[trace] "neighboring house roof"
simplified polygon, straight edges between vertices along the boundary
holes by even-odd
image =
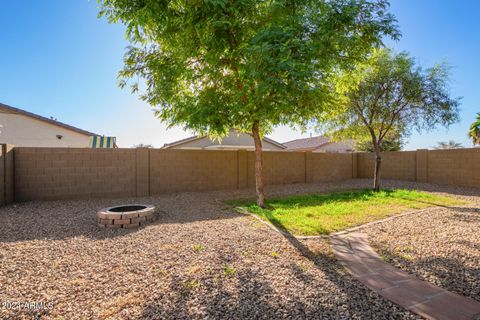
[[[166,143],[162,148],[166,149],[168,148],[172,148],[186,143],[200,139],[207,138],[209,138],[205,136],[199,136],[197,135],[183,139],[170,143]],[[266,141],[272,144],[277,146],[282,149],[286,149],[286,146],[278,142],[267,137],[264,137],[262,140]]]
[[[267,137],[265,137],[262,139],[277,146],[283,149],[284,149],[288,148],[283,144],[271,139]]]
[[[318,137],[314,137],[299,139],[297,139],[283,143],[287,150],[295,150],[308,151],[317,149],[320,147],[330,143],[330,139],[328,137],[320,136],[316,136]]]
[[[0,112],[3,112],[23,115],[34,119],[49,123],[50,124],[64,128],[84,135],[91,136],[98,136],[98,134],[93,133],[73,126],[60,122],[56,120],[50,119],[33,113],[7,105],[0,103]]]

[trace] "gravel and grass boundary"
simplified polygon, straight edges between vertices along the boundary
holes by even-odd
[[[367,233],[373,247],[381,254],[385,261],[422,279],[448,290],[480,301],[480,204],[477,199],[472,199],[471,205],[446,208],[433,208],[418,215],[411,215],[407,217],[402,217],[362,229],[362,231]]]

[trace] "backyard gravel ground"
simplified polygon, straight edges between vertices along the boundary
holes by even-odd
[[[367,233],[371,244],[386,261],[399,268],[424,280],[451,291],[480,301],[480,191],[471,193],[445,188],[436,188],[436,191],[453,192],[467,195],[460,197],[471,203],[462,206],[445,208],[430,208],[419,214],[404,216],[361,229],[361,232]],[[431,189],[431,185],[427,189]]]
[[[264,319],[415,319],[414,315],[389,302],[364,287],[350,276],[334,259],[326,240],[314,239],[300,241],[282,236],[251,217],[233,212],[222,200],[254,197],[253,190],[222,192],[186,193],[145,198],[36,202],[27,202],[0,208],[0,319],[7,319],[60,319],[180,319],[184,318],[237,319],[255,318]],[[479,226],[478,203],[467,209],[435,209],[409,219],[417,219],[418,223],[392,221],[367,228],[373,243],[382,248],[384,241],[415,247],[412,260],[396,259],[395,263],[430,281],[442,270],[446,270],[447,277],[455,277],[456,270],[469,271],[460,286],[473,290],[479,287],[478,264],[480,241],[478,235]],[[110,230],[97,228],[95,212],[101,208],[124,203],[147,203],[155,205],[160,212],[156,221],[145,227],[134,230]],[[286,195],[368,187],[371,181],[354,180],[344,183],[277,186],[268,188],[267,195]],[[54,307],[44,311],[8,310],[16,302],[49,302]],[[391,186],[424,188],[434,191],[433,186],[393,182],[385,182]],[[440,191],[474,195],[474,191],[435,188]],[[435,267],[430,272],[425,259],[430,259]],[[448,268],[437,261],[449,261]],[[436,247],[429,249],[429,241]],[[402,241],[401,235],[410,239]]]

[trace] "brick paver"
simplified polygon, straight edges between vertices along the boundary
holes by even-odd
[[[379,255],[370,247],[366,234],[358,233],[343,234],[331,237],[330,244],[338,261],[356,278],[366,286],[378,293],[385,298],[427,319],[471,320],[480,318],[480,302],[451,292],[424,281],[420,280],[409,274],[382,261]]]
[[[135,228],[145,224],[148,221],[152,221],[155,217],[155,207],[150,205],[146,205],[143,209],[136,210],[117,213],[116,211],[111,211],[112,208],[107,208],[100,210],[97,214],[97,223],[99,227],[104,228],[104,227],[111,228]],[[135,206],[143,206],[145,205],[132,205]]]

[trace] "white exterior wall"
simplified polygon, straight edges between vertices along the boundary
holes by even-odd
[[[353,152],[354,141],[349,141],[347,142],[337,142],[329,143],[325,145],[318,148],[318,149],[314,150],[314,152],[319,152],[338,153]]]
[[[6,143],[11,144],[17,147],[89,147],[89,136],[85,135],[42,121],[21,114],[9,113],[4,113],[0,112],[0,139],[0,143]],[[62,135],[61,139],[57,139],[57,135]]]
[[[180,144],[177,146],[173,146],[170,148],[177,149],[241,149],[254,150],[254,144],[253,137],[247,134],[243,133],[238,133],[234,131],[231,131],[228,136],[224,137],[220,143],[218,140],[212,141],[207,137],[203,137],[195,140]],[[263,139],[262,144],[263,150],[283,150],[282,148]]]

